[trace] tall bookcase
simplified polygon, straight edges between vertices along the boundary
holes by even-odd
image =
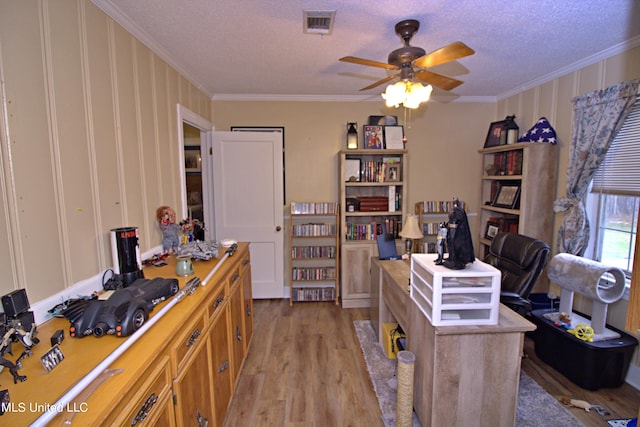
[[[406,150],[364,149],[366,150],[343,150],[339,152],[339,184],[340,202],[344,207],[340,215],[341,231],[340,235],[341,257],[341,265],[349,267],[341,269],[341,294],[342,306],[346,308],[357,307],[369,307],[371,302],[370,287],[370,275],[371,257],[378,255],[376,235],[384,231],[393,234],[396,238],[396,245],[400,254],[404,251],[402,241],[397,234],[402,228],[404,216],[407,212],[407,188],[408,166]]]
[[[334,202],[292,202],[290,208],[290,225],[289,229],[290,243],[289,259],[290,305],[295,302],[308,301],[334,301],[337,305],[339,301],[339,260],[340,248],[338,235],[340,206]]]
[[[546,143],[517,143],[498,146],[480,150],[482,159],[481,198],[479,229],[480,234],[477,257],[484,258],[494,234],[501,231],[511,231],[541,240],[551,245],[553,238],[553,204],[557,180],[558,146]],[[547,292],[546,286],[548,282],[544,273],[534,288],[535,291]],[[517,197],[512,201],[514,190]]]

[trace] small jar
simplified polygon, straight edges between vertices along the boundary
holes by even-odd
[[[190,275],[194,273],[192,262],[192,258],[191,254],[186,254],[182,255],[178,255],[177,258],[176,269],[176,273],[178,276],[185,277]]]

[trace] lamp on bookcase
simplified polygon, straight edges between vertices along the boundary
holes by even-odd
[[[356,128],[358,123],[350,122],[348,123],[347,124],[347,149],[357,149],[358,147],[358,133]]]
[[[412,251],[413,242],[411,241],[414,239],[421,239],[423,236],[423,234],[419,227],[417,217],[412,214],[408,214],[403,227],[399,234],[402,237],[406,239],[405,244],[405,250],[406,254],[410,256]]]

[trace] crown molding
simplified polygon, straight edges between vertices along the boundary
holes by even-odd
[[[503,100],[546,83],[604,60],[613,56],[627,51],[640,45],[640,35],[631,39],[578,61],[532,81],[528,83],[501,94],[496,97],[498,101]]]
[[[176,61],[172,57],[162,46],[155,42],[153,38],[140,28],[135,22],[130,19],[117,7],[107,0],[90,0],[107,15],[119,24],[132,35],[162,59],[207,96],[210,98],[214,95],[207,90],[203,84],[196,79]]]

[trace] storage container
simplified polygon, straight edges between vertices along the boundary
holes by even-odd
[[[412,254],[411,261],[411,283],[410,294],[412,299],[429,320],[433,326],[458,325],[494,325],[498,324],[500,287],[501,274],[499,270],[477,259],[463,270],[454,270],[435,264],[437,254]]]

